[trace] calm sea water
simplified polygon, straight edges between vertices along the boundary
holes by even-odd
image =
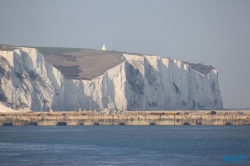
[[[0,165],[56,165],[141,165],[145,166],[150,165],[169,165],[178,166],[195,165],[199,166],[204,165],[250,165],[250,126],[67,126],[45,127],[38,126],[22,127],[9,127],[0,127]],[[227,155],[244,155],[247,161],[234,163],[224,161],[223,157]]]

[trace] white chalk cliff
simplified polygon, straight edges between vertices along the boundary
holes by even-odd
[[[197,100],[198,109],[222,109],[223,105],[218,82],[218,73],[214,68],[209,69],[207,73],[203,73],[193,68],[192,64],[172,59],[146,55],[124,54],[121,55],[122,62],[111,68],[103,72],[103,74],[89,80],[65,78],[62,72],[53,66],[52,64],[45,60],[44,55],[34,48],[18,47],[11,51],[0,50],[0,98],[1,104],[13,109],[21,109],[26,108],[35,111],[48,111],[52,109],[53,111],[72,110],[77,110],[80,108],[87,110],[102,110],[105,108],[120,110],[162,110],[185,109],[195,109]]]

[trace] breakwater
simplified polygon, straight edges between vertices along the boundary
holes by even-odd
[[[232,111],[218,110],[214,113],[210,111],[178,111],[139,111],[107,112],[96,112],[92,111],[84,112],[64,112],[42,113],[37,112],[27,113],[20,113],[16,112],[8,113],[0,113],[0,126],[25,126],[31,125],[44,126],[67,125],[250,125],[250,110],[239,111],[237,110]]]

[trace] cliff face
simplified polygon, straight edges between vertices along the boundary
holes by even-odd
[[[77,70],[71,70],[70,65],[64,68],[58,64],[53,64],[53,58],[42,54],[36,48],[30,48],[18,47],[11,50],[0,50],[0,78],[1,82],[0,91],[0,98],[1,104],[11,108],[21,109],[26,108],[36,111],[48,111],[51,109],[54,111],[64,110],[91,109],[101,110],[105,108],[121,110],[155,110],[178,109],[195,109],[197,100],[198,109],[223,109],[223,104],[219,89],[218,78],[218,74],[216,70],[212,68],[208,68],[205,73],[193,68],[191,64],[180,61],[155,56],[128,54],[116,52],[107,56],[108,61],[106,66],[96,58],[90,65],[91,57],[76,55],[73,61],[78,62],[77,58],[85,58],[81,64],[75,65],[72,61],[73,53],[68,56],[63,55]],[[78,72],[74,78],[65,78],[64,75],[70,76],[70,72]],[[90,62],[85,64],[86,58]],[[96,74],[91,76],[91,72]],[[104,54],[108,51],[102,51]],[[204,70],[208,66],[204,66]]]

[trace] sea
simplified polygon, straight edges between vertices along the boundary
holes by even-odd
[[[250,165],[250,126],[194,126],[185,125],[181,126],[46,126],[4,126],[0,127],[0,166],[20,166],[65,165],[69,166],[74,165],[78,166],[83,165],[92,166],[117,166],[122,165],[137,166],[184,166],[193,165],[198,166],[237,165]]]

